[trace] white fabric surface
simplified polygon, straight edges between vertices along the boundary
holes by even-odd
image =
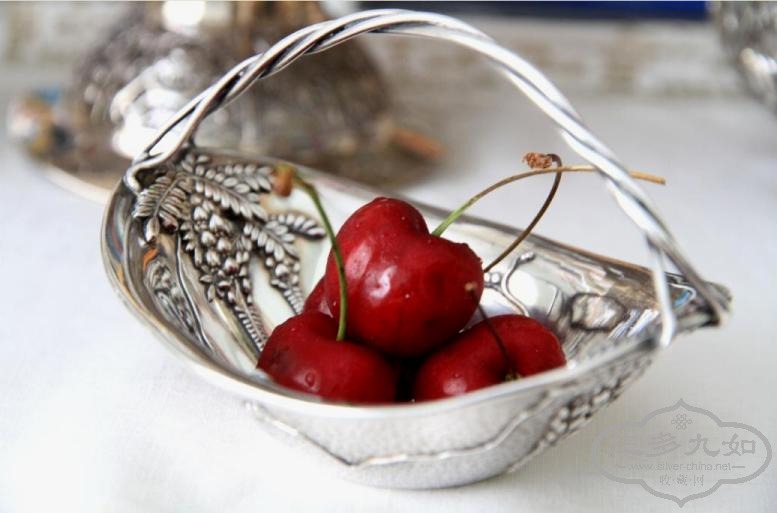
[[[777,306],[777,119],[749,98],[657,99],[627,97],[583,98],[574,103],[589,123],[632,167],[666,176],[668,187],[645,186],[692,258],[708,278],[732,288],[735,312],[725,329],[701,331],[683,338],[619,401],[599,415],[587,429],[537,458],[519,473],[462,488],[430,492],[375,490],[339,481],[323,473],[261,431],[235,399],[204,382],[179,365],[121,305],[104,276],[97,238],[103,208],[49,184],[3,134],[0,144],[0,512],[117,512],[394,511],[456,512],[477,509],[481,511],[675,511],[676,504],[651,496],[639,487],[610,482],[594,471],[588,457],[593,439],[610,423],[638,419],[653,409],[673,404],[677,399],[711,410],[723,419],[753,424],[777,445],[777,412],[773,398],[777,385],[777,347],[772,324]],[[461,122],[448,128],[473,133],[472,145],[456,149],[453,170],[402,190],[413,198],[450,207],[499,176],[519,167],[520,155],[527,150],[558,151],[571,163],[576,161],[530,107],[518,101],[508,107],[460,112]],[[644,261],[644,246],[631,225],[619,213],[595,176],[565,178],[555,203],[538,230],[545,235],[628,260]],[[724,486],[709,497],[687,503],[683,512],[777,511],[777,464],[773,464],[753,482]],[[546,191],[547,182],[526,182],[483,202],[476,213],[519,225],[529,218]]]

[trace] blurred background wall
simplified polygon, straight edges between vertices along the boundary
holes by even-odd
[[[517,49],[550,75],[562,89],[572,94],[592,94],[615,93],[666,96],[696,96],[741,94],[740,86],[723,53],[715,30],[711,29],[706,2],[681,2],[664,5],[660,2],[629,3],[569,2],[544,4],[538,3],[445,3],[409,2],[402,7],[449,11],[467,17],[477,25],[479,16],[490,15],[484,28],[506,46]],[[4,88],[17,83],[60,78],[68,73],[77,59],[127,9],[123,2],[0,2],[0,62]],[[391,6],[392,2],[358,3],[327,2],[327,9],[337,13],[356,9]],[[395,58],[402,45],[378,45],[373,45],[379,60]],[[425,53],[424,59],[461,59],[460,54],[447,52],[450,47],[442,46],[440,52]],[[394,59],[393,67],[424,67],[427,63],[404,59]],[[404,82],[414,74],[398,72]],[[532,22],[543,17],[543,24]]]

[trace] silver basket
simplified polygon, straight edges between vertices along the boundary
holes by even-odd
[[[635,380],[678,332],[720,324],[731,302],[726,289],[704,281],[686,259],[648,199],[615,156],[587,128],[564,96],[533,66],[468,25],[447,16],[399,10],[378,10],[364,12],[310,26],[285,38],[265,52],[242,62],[178,113],[135,160],[108,204],[102,234],[103,254],[109,278],[129,308],[152,328],[173,352],[204,377],[240,397],[263,425],[330,464],[346,478],[376,486],[403,488],[433,488],[465,484],[519,468],[531,457],[577,430]],[[287,199],[271,194],[272,172],[280,161],[196,147],[192,138],[203,118],[236,98],[257,80],[269,77],[304,55],[320,52],[367,32],[408,35],[453,42],[486,57],[557,124],[570,147],[599,170],[616,202],[644,233],[651,257],[652,270],[595,255],[536,236],[528,237],[517,255],[487,273],[483,304],[489,312],[519,311],[543,320],[561,337],[569,362],[566,367],[450,399],[424,403],[372,407],[332,404],[279,387],[254,366],[269,331],[301,307],[306,293],[322,273],[328,249],[310,200],[297,190]],[[342,223],[353,210],[379,193],[306,168],[298,168],[318,189],[335,225]],[[446,237],[466,242],[487,262],[515,237],[511,227],[466,217],[447,230]],[[432,224],[445,214],[431,207],[419,206]],[[665,273],[665,260],[674,264],[680,274]]]

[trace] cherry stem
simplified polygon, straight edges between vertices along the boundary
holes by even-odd
[[[294,173],[293,178],[294,182],[302,188],[309,196],[313,202],[318,213],[321,217],[325,232],[331,244],[338,275],[340,305],[339,306],[339,316],[336,340],[341,341],[345,339],[348,304],[346,279],[344,262],[339,244],[334,231],[315,187]],[[280,175],[282,181],[284,175]]]
[[[561,180],[562,173],[555,173],[554,180],[551,189],[541,207],[527,227],[521,231],[514,241],[506,248],[489,264],[483,268],[483,272],[488,272],[517,248],[520,244],[533,230],[542,218],[555,197],[557,191]],[[534,153],[528,154],[525,158],[530,165],[537,160],[541,161],[543,158],[547,161],[542,169],[550,168],[551,162],[557,168],[561,168],[563,164],[559,156],[555,154],[548,154],[546,155]]]
[[[505,178],[493,184],[470,198],[459,207],[449,214],[431,234],[435,236],[441,236],[448,227],[459,218],[462,214],[483,197],[504,186],[529,177],[547,174],[556,173],[556,179],[543,205],[527,228],[521,232],[515,242],[484,269],[484,271],[490,270],[511,252],[528,236],[544,214],[557,191],[560,175],[564,173],[579,172],[596,172],[597,168],[586,165],[578,165],[574,166],[561,166],[551,169],[534,169]],[[629,174],[634,178],[662,185],[666,183],[662,177],[636,171],[630,171]]]
[[[530,223],[516,238],[510,245],[506,248],[491,262],[483,268],[483,272],[488,272],[517,248],[520,243],[531,233],[544,215],[554,198],[559,186],[562,174],[556,173],[552,186],[543,204]]]
[[[477,308],[484,322],[494,338],[496,343],[499,348],[506,365],[507,370],[506,381],[516,379],[520,377],[511,360],[504,341],[499,334],[484,309],[481,305],[475,292],[474,284],[467,284],[467,291],[470,295],[477,306]]]

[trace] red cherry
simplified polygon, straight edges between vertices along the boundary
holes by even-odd
[[[415,400],[430,400],[459,395],[482,388],[504,382],[509,378],[510,367],[491,330],[485,321],[481,321],[462,333],[453,341],[430,355],[419,368],[414,387]],[[513,369],[521,378],[565,365],[566,361],[561,345],[553,333],[536,320],[520,315],[503,315],[490,318],[491,325],[501,338]]]
[[[331,315],[328,303],[326,298],[323,278],[317,282],[317,283],[305,301],[302,312],[320,312],[327,315]]]
[[[337,236],[345,263],[348,297],[348,314],[347,331],[349,335],[389,354],[400,356],[416,356],[422,354],[456,334],[470,320],[483,289],[483,275],[480,259],[468,246],[431,235],[420,212],[407,203],[396,199],[378,198],[360,208],[345,222]],[[339,284],[334,260],[330,254],[324,279],[326,295],[331,312],[337,317],[339,298]],[[474,283],[474,292],[468,292],[467,286]]]
[[[257,366],[271,376],[277,383],[292,389],[313,394],[332,401],[355,403],[386,403],[395,400],[397,378],[395,369],[377,352],[370,348],[345,341],[336,341],[337,321],[319,312],[306,312],[291,318],[274,329],[262,352]]]

